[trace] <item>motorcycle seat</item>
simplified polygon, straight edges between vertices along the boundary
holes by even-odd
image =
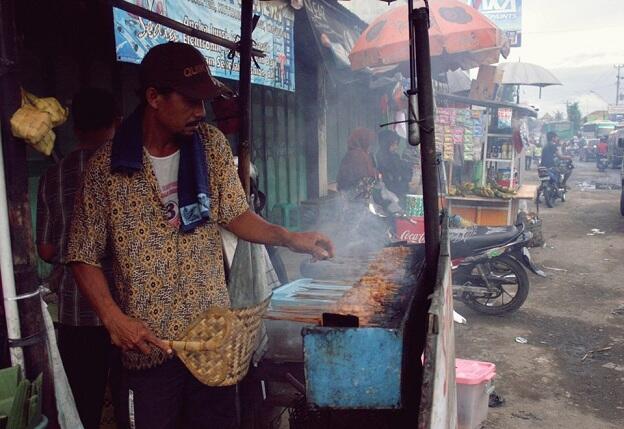
[[[474,226],[466,228],[449,228],[449,236],[451,251],[451,258],[459,258],[471,256],[480,251],[505,245],[514,241],[523,233],[523,229],[513,226],[492,227],[486,226]]]

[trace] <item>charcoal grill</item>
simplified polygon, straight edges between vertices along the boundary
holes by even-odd
[[[356,283],[303,279],[276,290],[267,316],[271,343],[269,348],[275,357],[287,360],[304,360],[307,402],[315,406],[340,409],[401,409],[405,398],[406,334],[409,330],[411,315],[426,298],[421,289],[424,246],[401,244],[384,249],[370,264],[366,273]],[[328,321],[344,321],[343,316],[350,316],[351,327],[327,325]],[[388,254],[403,254],[401,259],[388,262]]]

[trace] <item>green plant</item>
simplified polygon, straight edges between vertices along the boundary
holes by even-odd
[[[26,405],[30,388],[30,381],[24,379],[18,384],[13,401],[11,411],[8,417],[7,429],[22,429],[26,427],[28,415],[28,409]]]
[[[0,369],[0,429],[31,429],[37,426],[42,420],[41,404],[42,375],[40,375],[31,383],[29,380],[22,378],[21,369],[17,366]]]

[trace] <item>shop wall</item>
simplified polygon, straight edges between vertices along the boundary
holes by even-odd
[[[379,105],[381,93],[369,89],[367,81],[363,80],[344,85],[331,81],[327,82],[330,87],[327,91],[328,99],[327,125],[328,165],[328,178],[331,185],[335,185],[337,175],[341,160],[347,149],[347,141],[349,136],[354,129],[360,127],[367,127],[376,133],[380,130],[379,126],[382,122]],[[372,147],[372,152],[376,152],[376,147]]]
[[[309,180],[323,175],[325,168],[330,184],[335,180],[340,161],[345,152],[348,135],[357,126],[376,127],[379,121],[374,113],[378,104],[362,84],[343,85],[326,78],[327,111],[319,113],[318,90],[318,75],[323,66],[318,46],[309,28],[309,22],[298,17],[296,39],[296,91],[292,92],[254,85],[252,92],[253,161],[258,169],[260,189],[267,194],[266,217],[274,222],[285,223],[285,209],[295,218],[296,207],[304,200],[315,197],[309,193]],[[115,62],[111,10],[106,2],[71,0],[58,0],[41,4],[32,0],[22,1],[18,17],[18,26],[22,35],[23,71],[23,86],[37,95],[57,97],[66,107],[71,104],[72,95],[84,84],[111,89],[118,99],[125,117],[137,106],[138,66]],[[34,213],[39,176],[54,162],[32,150],[29,155],[30,194]],[[326,114],[327,132],[326,143],[327,163],[310,164],[312,154],[318,153],[319,138],[316,119],[320,113]],[[66,155],[75,145],[71,118],[66,124],[56,129],[59,152]],[[237,141],[236,136],[228,136],[235,151]],[[39,8],[39,14],[30,14],[33,8]],[[227,81],[235,88],[237,82]],[[54,21],[44,17],[56,16]]]
[[[260,189],[268,195],[265,214],[271,221],[284,224],[286,210],[290,211],[302,201],[306,199],[306,171],[303,142],[301,135],[301,119],[300,112],[297,108],[297,97],[296,93],[255,85],[252,89],[252,105],[253,161],[258,171]]]

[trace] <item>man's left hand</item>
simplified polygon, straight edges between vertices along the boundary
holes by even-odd
[[[289,240],[285,245],[291,250],[298,253],[306,253],[311,255],[318,260],[322,260],[334,257],[334,246],[331,240],[323,234],[316,232],[290,232]]]

